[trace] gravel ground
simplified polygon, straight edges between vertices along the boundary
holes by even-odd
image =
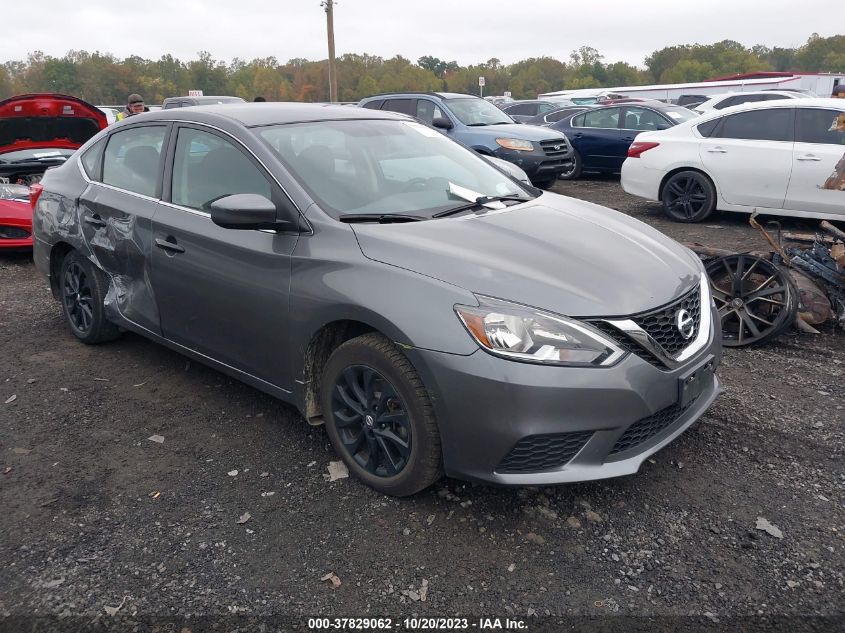
[[[698,424],[647,462],[637,476],[543,489],[497,489],[447,480],[405,501],[383,497],[351,479],[325,482],[328,463],[335,459],[323,429],[308,427],[291,407],[135,335],[94,348],[76,343],[28,256],[0,255],[0,630],[131,630],[134,617],[196,632],[217,621],[221,630],[307,629],[307,617],[465,616],[477,630],[479,616],[521,619],[530,631],[578,630],[572,618],[614,631],[676,630],[696,622],[717,629],[842,630],[845,591],[845,336],[828,327],[818,336],[787,334],[769,345],[727,352],[720,373],[727,390]],[[729,248],[762,248],[762,238],[745,224],[746,217],[715,216],[708,225],[678,225],[664,220],[657,207],[622,193],[617,179],[592,179],[557,185],[557,192],[618,208],[681,240]],[[320,579],[333,571],[340,586]]]

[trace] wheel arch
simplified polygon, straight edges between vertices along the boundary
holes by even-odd
[[[341,345],[347,341],[367,333],[377,333],[382,334],[394,341],[394,338],[368,321],[349,318],[334,320],[323,325],[313,333],[305,348],[301,370],[301,375],[303,384],[302,399],[302,411],[307,421],[311,424],[322,424],[322,409],[320,393],[323,369],[332,353]]]
[[[681,166],[668,171],[661,180],[658,190],[658,201],[663,202],[663,192],[666,184],[671,177],[681,172],[688,171],[692,171],[697,172],[706,177],[712,185],[716,193],[717,207],[721,198],[719,190],[713,177],[704,169],[696,166]]]
[[[56,300],[60,300],[60,290],[59,281],[61,265],[66,256],[75,249],[71,244],[65,241],[59,241],[51,247],[49,258],[49,281],[51,290],[53,295]]]

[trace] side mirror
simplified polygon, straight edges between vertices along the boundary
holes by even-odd
[[[436,128],[448,130],[454,127],[452,123],[448,118],[444,117],[438,117],[433,119],[432,125]]]
[[[222,197],[211,204],[211,218],[214,223],[224,228],[248,230],[263,229],[280,230],[291,229],[295,225],[291,222],[277,219],[277,209],[275,204],[264,196],[256,194],[235,194]]]

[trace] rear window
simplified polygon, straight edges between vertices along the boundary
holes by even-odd
[[[698,132],[704,137],[711,137],[715,131],[722,119],[721,118],[717,118],[710,121],[701,124],[697,126]]]
[[[797,109],[796,142],[837,145],[845,145],[845,112],[836,110],[805,108]]]
[[[100,181],[101,163],[101,158],[107,140],[103,138],[85,151],[81,158],[81,163],[86,174],[90,179]]]
[[[793,138],[793,110],[786,108],[771,108],[773,109],[754,110],[731,115],[725,118],[716,136],[720,138],[733,139],[778,141],[791,142]]]

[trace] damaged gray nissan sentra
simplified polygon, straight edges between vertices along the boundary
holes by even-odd
[[[654,229],[618,212],[523,185],[468,149],[404,115],[348,107],[265,103],[189,108],[138,115],[99,133],[62,166],[48,171],[36,193],[34,258],[60,303],[71,332],[84,343],[104,343],[127,329],[166,345],[295,405],[309,421],[322,422],[336,451],[355,475],[382,493],[409,496],[443,476],[508,485],[544,485],[634,474],[647,457],[673,440],[700,417],[721,390],[714,372],[722,352],[707,278],[697,256]]]

